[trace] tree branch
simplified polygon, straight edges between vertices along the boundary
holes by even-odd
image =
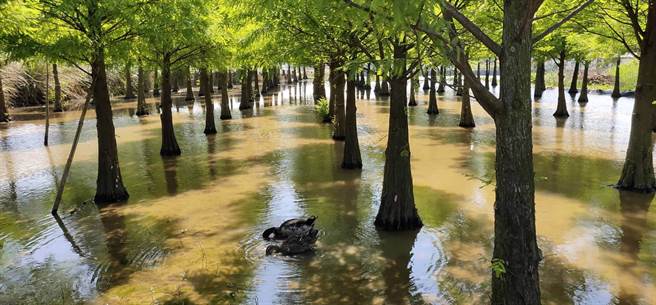
[[[563,19],[556,23],[551,26],[541,33],[537,35],[534,36],[533,40],[533,44],[537,43],[538,42],[545,37],[557,29],[561,26],[579,13],[588,6],[594,2],[594,0],[586,0],[585,2],[576,9],[566,16]]]

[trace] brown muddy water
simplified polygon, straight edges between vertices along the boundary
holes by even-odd
[[[311,106],[312,83],[301,83],[292,87],[283,85],[281,92],[262,98],[252,112],[239,113],[237,91],[232,95],[233,121],[217,121],[218,135],[207,137],[203,134],[204,118],[202,103],[176,100],[174,124],[183,155],[177,158],[160,158],[160,123],[152,100],[150,117],[135,117],[135,103],[116,102],[114,118],[124,182],[132,197],[126,203],[100,207],[88,202],[94,195],[96,168],[95,121],[90,111],[65,193],[61,220],[49,215],[55,191],[74,134],[78,112],[56,114],[51,127],[50,147],[41,146],[44,128],[40,113],[19,109],[12,123],[0,126],[0,304],[484,304],[488,300],[492,243],[494,186],[494,126],[478,105],[473,105],[477,128],[470,130],[457,128],[460,104],[450,91],[439,99],[440,114],[436,117],[426,116],[427,96],[420,90],[418,107],[409,108],[412,161],[416,203],[425,225],[419,232],[390,233],[377,231],[373,225],[381,190],[389,101],[359,92],[358,125],[364,167],[362,171],[346,171],[339,168],[343,144],[332,141],[330,126],[319,124]],[[550,90],[541,101],[534,102],[534,141],[538,238],[545,257],[540,269],[543,304],[656,304],[656,213],[650,207],[653,196],[621,193],[608,186],[616,181],[628,140],[632,99],[592,95],[584,107],[571,100],[567,103],[572,116],[565,120],[554,120],[555,91]],[[316,214],[321,235],[315,254],[296,257],[265,256],[261,232],[287,218]],[[219,108],[220,98],[214,98],[215,107]]]

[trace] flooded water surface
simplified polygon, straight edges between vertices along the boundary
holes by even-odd
[[[217,122],[218,135],[204,136],[204,105],[176,99],[173,120],[182,156],[166,159],[159,155],[162,134],[154,100],[149,100],[151,116],[135,117],[135,103],[114,103],[114,115],[121,168],[130,199],[125,203],[103,206],[93,204],[97,163],[94,111],[89,112],[66,189],[59,219],[49,213],[77,124],[78,111],[57,115],[51,121],[50,147],[42,147],[43,121],[35,112],[17,110],[16,121],[0,127],[0,304],[485,304],[489,298],[494,204],[494,125],[477,103],[473,105],[476,129],[458,128],[460,101],[449,92],[439,98],[440,115],[428,117],[426,92],[418,93],[419,106],[408,109],[415,198],[425,227],[416,232],[389,233],[375,230],[373,222],[380,200],[390,101],[358,92],[358,127],[364,167],[360,172],[340,169],[343,143],[331,140],[331,126],[318,123],[311,100],[312,87],[310,82],[281,87],[281,92],[263,97],[251,112],[238,112],[239,95],[231,96],[233,120]],[[633,100],[591,94],[587,106],[568,101],[570,116],[567,120],[554,120],[556,91],[546,91],[543,99],[533,103],[537,230],[544,257],[540,271],[543,304],[656,304],[656,215],[651,207],[653,195],[620,192],[608,186],[616,182],[627,146]],[[314,254],[292,257],[264,256],[267,243],[261,239],[261,232],[290,218],[316,215],[320,237]],[[217,110],[221,97],[214,99]]]

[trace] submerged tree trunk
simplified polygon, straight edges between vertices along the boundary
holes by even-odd
[[[375,79],[374,93],[376,93],[380,92],[381,88],[380,75],[379,76],[376,72]]]
[[[93,97],[95,104],[97,123],[96,121],[98,144],[98,172],[96,193],[94,197],[95,203],[103,203],[124,201],[128,199],[129,195],[123,184],[119,163],[114,124],[105,68],[104,49],[98,48],[95,52],[92,66],[93,90]]]
[[[366,77],[365,80],[364,89],[368,90],[371,89],[371,80],[370,76],[371,72],[371,65],[369,62],[367,65]]]
[[[462,83],[462,78],[463,78],[461,73],[457,73],[457,77],[455,79],[456,96],[462,96],[463,92]]]
[[[480,61],[477,61],[477,78],[480,82],[481,79],[480,66]]]
[[[568,91],[569,94],[574,95],[577,93],[578,93],[578,87],[577,89],[578,81],[579,68],[580,62],[577,60],[576,60],[572,77],[570,87]]]
[[[318,63],[314,68],[313,89],[313,93],[315,101],[318,101],[319,99],[326,98],[326,96],[324,84],[324,67],[323,63]]]
[[[138,77],[137,81],[138,81],[137,87],[138,85],[137,100],[137,110],[136,115],[138,116],[149,115],[146,105],[144,87],[144,73],[142,65],[141,66],[141,62],[138,67]]]
[[[445,92],[446,82],[446,69],[444,66],[440,66],[440,76],[439,87],[438,87],[436,92],[439,93],[443,93]]]
[[[424,75],[423,85],[422,89],[425,91],[428,91],[430,88],[429,82],[429,78],[430,70],[433,70],[431,69],[427,69],[425,74]]]
[[[158,70],[157,67],[154,71],[153,82],[153,97],[159,97],[160,95],[160,86],[158,76]]]
[[[345,99],[344,95],[345,79],[345,73],[340,70],[335,70],[335,103],[334,126],[334,130],[332,138],[337,141],[341,141],[345,140]]]
[[[259,81],[258,70],[256,69],[255,68],[252,72],[252,77],[254,85],[254,89],[252,93],[252,94],[255,98],[259,100],[260,90],[259,85]]]
[[[187,67],[186,80],[186,94],[185,101],[193,101],[194,99],[192,84],[192,77],[190,67]]]
[[[565,52],[563,49],[559,54],[559,59],[556,63],[558,66],[558,100],[557,109],[553,115],[555,117],[560,118],[569,117],[569,113],[568,113],[565,95],[564,80],[565,55]]]
[[[206,86],[207,84],[201,80],[199,85],[199,89],[198,96],[201,97],[205,96],[207,90]]]
[[[208,73],[208,83],[206,87],[208,88],[208,91],[210,95],[214,93],[214,74],[212,70],[209,70]]]
[[[589,80],[588,75],[590,61],[586,60],[584,62],[584,68],[582,84],[581,91],[580,95],[578,99],[578,102],[583,104],[588,102],[588,84]]]
[[[228,79],[227,75],[231,72],[224,72],[219,72],[218,77],[219,85],[221,89],[221,111],[220,120],[227,120],[232,119],[231,112],[229,106],[228,83],[227,85]]]
[[[410,79],[410,95],[409,99],[408,106],[417,106],[416,98],[415,96],[419,82],[418,76],[415,77],[417,78],[414,77]],[[428,79],[427,76],[426,79]]]
[[[394,50],[395,65],[402,65],[394,68],[390,81],[392,86],[390,104],[389,129],[387,145],[385,153],[386,158],[385,162],[383,184],[380,206],[374,223],[377,228],[394,231],[418,229],[423,225],[415,207],[410,159],[411,159],[408,131],[408,125],[406,97],[406,86],[407,82],[405,60],[407,53],[405,46],[395,45]]]
[[[55,95],[54,108],[54,112],[61,112],[63,111],[62,102],[62,98],[61,85],[59,77],[58,68],[57,64],[52,64],[53,75],[54,83],[54,91]]]
[[[390,90],[389,83],[387,78],[383,78],[382,82],[381,83],[381,88],[379,94],[381,96],[390,96]]]
[[[485,87],[489,89],[490,85],[489,81],[490,63],[489,59],[486,59],[485,64],[485,69],[486,67],[485,74]]]
[[[181,73],[179,70],[174,72],[173,73],[170,78],[170,85],[172,92],[176,92],[176,94],[179,90],[179,83],[180,73]]]
[[[475,123],[473,117],[471,107],[469,91],[470,91],[470,87],[467,78],[464,81],[464,93],[461,99],[461,110],[459,126],[465,128],[471,128],[475,127]]]
[[[362,168],[362,162],[358,139],[356,115],[357,108],[356,107],[356,90],[355,77],[354,73],[350,73],[347,81],[346,104],[345,126],[344,127],[345,140],[342,167],[346,169],[358,169]]]
[[[172,120],[172,100],[169,88],[168,87],[170,83],[170,56],[168,54],[164,56],[162,64],[162,93],[160,98],[162,111],[160,118],[161,122],[162,142],[160,151],[160,155],[165,156],[176,156],[181,154],[181,151],[178,145],[174,131],[174,128]],[[189,90],[191,86],[191,75],[188,73],[187,81]]]
[[[534,98],[541,98],[543,93],[546,89],[545,84],[545,64],[543,59],[539,59],[537,62],[535,81],[534,94],[533,93]]]
[[[11,120],[10,119],[6,105],[5,100],[2,81],[2,73],[0,73],[0,122],[8,122]]]
[[[494,115],[496,125],[496,191],[494,233],[494,246],[492,262],[492,288],[491,305],[510,304],[525,304],[536,305],[540,304],[539,263],[542,257],[537,243],[535,223],[534,178],[532,144],[532,108],[530,95],[531,83],[531,53],[533,41],[531,23],[523,24],[517,20],[531,20],[534,14],[526,8],[528,1],[504,1],[504,16],[500,68],[500,73],[503,77],[500,90],[500,100],[503,104],[503,108]],[[503,272],[496,273],[500,265],[504,267]]]
[[[617,98],[621,97],[620,80],[620,70],[621,58],[619,55],[616,62],[616,68],[615,77],[614,88],[611,97],[616,98]]]
[[[204,132],[206,135],[211,134],[216,134],[217,132],[215,125],[214,112],[214,106],[212,100],[211,94],[206,94],[204,98],[205,106],[205,125]],[[200,71],[201,77],[201,83],[205,83],[205,87],[209,88],[211,85],[209,78],[208,72],[206,68],[202,68]]]
[[[656,21],[656,4],[650,4],[646,25],[646,30],[641,47],[641,55],[638,72],[634,106],[632,114],[630,137],[624,165],[617,187],[622,189],[646,192],[652,192],[656,190],[656,180],[654,176],[653,159],[652,126],[653,128],[654,101],[656,101],[656,68]],[[619,70],[615,73],[619,75]]]
[[[252,93],[252,74],[250,70],[244,70],[242,74],[241,95],[241,99],[240,103],[239,110],[243,110],[252,109],[253,104]]]
[[[497,59],[495,56],[493,63],[493,67],[492,82],[492,87],[497,87]]]
[[[328,116],[332,122],[333,118],[334,120],[335,112],[335,101],[336,85],[335,87],[336,79],[336,66],[333,62],[329,66],[330,70],[329,71],[329,85],[330,89],[329,96],[329,114]]]
[[[132,99],[136,98],[132,84],[131,65],[129,62],[126,64],[125,71],[125,76],[126,80],[125,89],[125,95],[124,99]]]
[[[439,109],[437,103],[435,83],[436,76],[436,72],[433,68],[430,71],[430,83],[429,100],[429,104],[427,112],[430,115],[435,115],[439,114]]]

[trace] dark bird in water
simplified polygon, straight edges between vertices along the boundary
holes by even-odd
[[[312,251],[318,235],[318,230],[314,229],[310,229],[305,231],[295,231],[290,234],[287,239],[284,240],[281,245],[271,245],[266,248],[266,255],[270,255],[274,253],[279,253],[285,255],[291,255],[300,254]]]
[[[263,233],[263,238],[266,240],[276,239],[280,240],[282,239],[286,239],[290,236],[295,233],[303,232],[307,232],[313,230],[314,224],[317,217],[316,216],[312,216],[306,219],[297,218],[295,219],[290,219],[284,222],[278,227],[273,227],[266,229]]]

